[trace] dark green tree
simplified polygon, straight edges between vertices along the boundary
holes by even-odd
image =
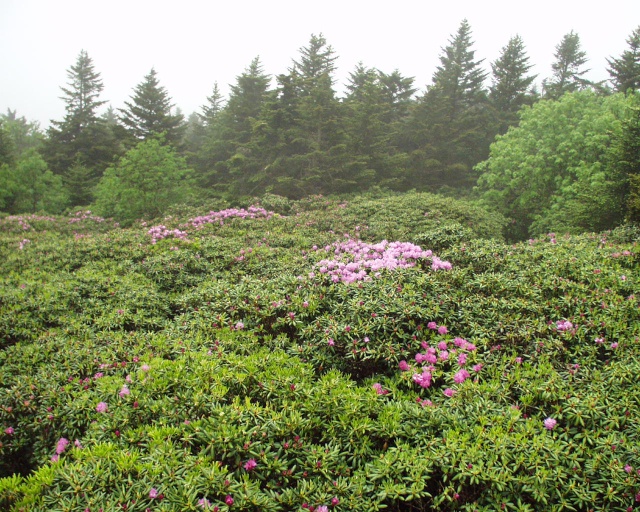
[[[629,48],[622,53],[619,58],[615,58],[607,59],[609,66],[607,70],[616,91],[620,92],[635,91],[640,90],[640,26],[633,31],[627,41]]]
[[[216,123],[221,112],[224,106],[224,98],[219,89],[218,82],[214,83],[214,84],[211,96],[207,96],[207,103],[201,107],[202,113],[199,115],[205,127]]]
[[[582,77],[590,70],[583,68],[587,61],[586,52],[581,49],[580,39],[578,34],[572,31],[563,37],[562,41],[556,46],[555,61],[552,65],[552,77],[543,81],[543,92],[545,98],[554,99],[558,99],[564,94],[568,92],[573,92],[591,87],[594,84]]]
[[[156,72],[153,67],[141,83],[136,86],[130,102],[125,102],[127,109],[119,109],[121,122],[128,130],[134,143],[163,134],[166,143],[176,146],[180,144],[185,130],[184,117],[179,113],[171,113],[174,106],[166,89],[160,85]]]
[[[409,181],[420,188],[431,189],[443,187],[470,188],[475,180],[472,174],[472,166],[485,159],[488,153],[489,145],[497,130],[494,111],[489,102],[484,84],[487,74],[482,67],[482,60],[475,60],[475,53],[472,49],[471,29],[467,21],[463,20],[456,34],[452,37],[440,56],[440,63],[426,92],[413,109],[412,117],[403,136],[403,146],[409,154],[411,172],[406,176]]]
[[[293,107],[293,122],[285,131],[285,151],[277,156],[269,165],[268,174],[273,183],[273,192],[292,197],[299,197],[319,193],[344,192],[366,185],[370,172],[362,172],[347,165],[348,157],[343,122],[343,109],[334,89],[335,53],[322,34],[311,36],[308,46],[301,48],[299,60],[295,61],[286,78],[279,77],[281,99],[288,109]]]
[[[490,98],[494,107],[499,113],[501,124],[499,133],[505,133],[508,127],[517,124],[517,112],[523,105],[530,105],[536,100],[536,96],[532,91],[532,85],[537,75],[528,74],[533,65],[529,64],[529,58],[526,54],[524,43],[520,36],[515,36],[509,40],[508,44],[502,49],[500,57],[491,64],[493,79],[490,89]]]
[[[412,78],[405,78],[397,70],[390,74],[386,74],[358,63],[355,71],[351,73],[346,87],[347,95],[343,102],[345,107],[344,118],[344,125],[347,138],[347,152],[349,159],[350,172],[366,176],[368,183],[395,189],[404,189],[405,155],[397,150],[394,143],[399,123],[406,118],[411,97],[415,91]]]
[[[98,114],[98,110],[105,102],[98,98],[104,87],[100,75],[95,70],[92,60],[83,49],[80,53],[76,62],[67,72],[69,80],[68,87],[61,87],[64,94],[62,98],[65,102],[66,115],[62,121],[53,121],[47,132],[47,137],[42,152],[51,170],[56,174],[65,175],[72,166],[79,163],[89,169],[94,177],[98,178],[107,166],[118,153],[119,147],[110,129]]]

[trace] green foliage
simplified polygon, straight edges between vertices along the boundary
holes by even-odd
[[[469,204],[428,194],[386,195],[379,193],[340,202],[318,196],[295,202],[272,196],[265,199],[289,214],[254,219],[234,217],[195,228],[186,217],[165,219],[166,224],[187,230],[187,239],[163,239],[154,244],[145,228],[119,229],[83,211],[70,218],[23,217],[0,220],[0,506],[4,510],[207,510],[284,511],[326,506],[331,510],[516,510],[624,510],[635,505],[639,481],[637,374],[640,370],[640,311],[634,291],[640,278],[636,233],[632,226],[596,236],[552,238],[513,245],[476,237],[502,231],[499,218]],[[432,271],[428,264],[381,272],[380,277],[347,285],[326,279],[315,264],[329,255],[323,247],[344,238],[346,232],[374,242],[386,236],[418,241],[454,264],[451,271]],[[413,374],[422,370],[414,355],[444,342],[450,354],[434,363],[432,386],[418,387]],[[455,376],[462,367],[475,374],[462,382]],[[410,371],[398,371],[399,361],[405,360]],[[557,422],[545,429],[547,417]]]
[[[517,239],[550,231],[577,232],[610,228],[621,222],[623,214],[619,190],[625,180],[608,162],[612,140],[620,133],[622,120],[627,115],[625,110],[632,100],[619,93],[605,98],[588,91],[565,95],[558,101],[542,101],[521,112],[520,125],[498,138],[491,148],[489,159],[475,167],[480,173],[478,185],[485,201],[513,220],[508,236]]]
[[[29,151],[13,165],[3,164],[0,168],[0,209],[10,213],[32,213],[40,211],[51,213],[59,213],[64,210],[68,203],[68,196],[60,176],[54,175],[47,167],[46,163],[39,154]]]
[[[154,138],[139,143],[122,157],[116,165],[107,169],[98,185],[96,193],[96,210],[104,216],[112,217],[126,225],[137,219],[150,219],[160,216],[171,205],[187,201],[192,191],[192,171],[188,169],[185,160],[177,155],[173,149],[163,144],[160,139]]]

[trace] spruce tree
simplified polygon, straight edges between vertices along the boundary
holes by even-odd
[[[587,88],[594,84],[582,77],[590,70],[583,68],[587,61],[586,52],[581,49],[580,39],[578,34],[572,31],[563,37],[562,41],[556,46],[555,61],[552,65],[553,76],[543,82],[544,97],[551,99],[559,99],[564,93],[573,92]]]
[[[529,63],[529,58],[526,54],[524,43],[520,36],[515,36],[509,40],[508,44],[502,49],[500,57],[491,64],[493,75],[493,82],[490,88],[490,98],[493,105],[499,113],[501,120],[500,132],[504,133],[508,127],[517,124],[517,112],[523,105],[532,104],[536,97],[531,88],[537,75],[528,75],[529,70],[534,66]]]
[[[99,179],[104,170],[119,152],[119,146],[112,133],[98,113],[98,109],[106,102],[98,98],[104,87],[99,73],[95,71],[92,60],[83,49],[79,55],[76,62],[67,72],[69,80],[68,87],[61,87],[64,94],[62,98],[65,102],[66,115],[62,121],[52,121],[51,126],[47,131],[47,136],[42,152],[49,167],[55,174],[61,174],[65,180],[72,167],[79,165],[87,169],[91,179],[83,186],[83,190],[70,190],[72,198],[79,194],[83,196],[90,195],[91,181]],[[77,185],[69,185],[73,188]]]
[[[456,34],[452,37],[440,56],[440,63],[426,92],[415,106],[403,137],[402,143],[411,161],[411,172],[406,176],[409,182],[422,188],[430,189],[442,187],[470,188],[475,180],[472,174],[472,167],[487,157],[490,143],[497,131],[494,111],[490,106],[484,84],[487,74],[482,67],[482,60],[475,60],[475,53],[472,49],[471,29],[467,21],[463,20]]]
[[[613,83],[615,90],[619,92],[636,91],[640,90],[640,26],[633,31],[627,41],[629,48],[623,52],[619,58],[615,58],[607,59],[609,66],[607,70],[611,77],[611,82]]]
[[[163,134],[166,143],[176,146],[180,143],[184,133],[184,117],[178,112],[172,113],[173,105],[166,89],[160,86],[156,71],[153,67],[150,72],[146,75],[141,83],[136,86],[130,102],[125,102],[127,109],[120,109],[120,120],[127,129],[134,141],[142,141]]]

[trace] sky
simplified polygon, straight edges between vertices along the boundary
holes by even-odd
[[[413,77],[420,92],[430,83],[443,49],[465,18],[471,26],[476,60],[482,60],[487,72],[511,37],[521,35],[539,83],[550,75],[556,47],[569,31],[577,33],[589,61],[587,79],[608,80],[606,58],[617,57],[629,47],[626,40],[640,24],[640,0],[609,0],[605,2],[550,0],[527,2],[515,0],[391,1],[329,0],[310,2],[303,0],[168,1],[164,0],[0,0],[0,113],[10,109],[45,128],[51,119],[61,120],[65,113],[60,87],[67,85],[67,70],[74,64],[81,50],[86,50],[105,86],[100,98],[115,108],[123,108],[152,66],[157,71],[159,80],[184,115],[200,110],[217,81],[224,95],[254,57],[259,56],[265,72],[274,76],[286,72],[303,47],[307,46],[312,34],[322,34],[338,56],[336,77],[339,94],[357,63],[389,73],[397,68],[403,76]]]

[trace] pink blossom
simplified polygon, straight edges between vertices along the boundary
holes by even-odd
[[[335,344],[334,340],[331,338],[329,338],[327,343],[328,343],[329,346],[334,346]]]
[[[207,508],[209,508],[211,504],[209,500],[207,498],[203,498],[198,501],[198,506],[199,506],[206,509]]]
[[[447,350],[447,343],[444,341],[440,341],[437,346],[439,350]]]
[[[257,463],[255,459],[249,459],[243,466],[246,471],[251,471],[257,467]]]
[[[389,391],[384,389],[380,383],[374,383],[372,387],[373,387],[378,395],[385,395],[389,393]]]
[[[545,428],[549,430],[553,430],[556,426],[557,425],[557,421],[554,418],[548,417],[543,422]]]
[[[100,413],[104,413],[107,412],[108,408],[108,404],[104,402],[99,402],[96,407],[96,411]]]
[[[516,357],[515,359],[515,363],[517,364],[521,364],[522,362],[522,357]]]
[[[240,321],[238,321],[234,326],[236,330],[240,330],[244,329],[244,323]]]
[[[233,505],[234,501],[231,495],[227,495],[225,499],[225,503],[229,506]]]
[[[149,492],[149,496],[151,499],[155,499],[157,498],[159,494],[156,488],[151,488],[151,490]]]
[[[145,372],[148,372],[150,370],[150,366],[146,364],[144,364],[141,366],[141,370]]]
[[[438,327],[438,332],[440,335],[444,335],[448,333],[448,330],[446,326],[442,326]]]
[[[328,507],[325,505],[320,505],[316,509],[315,508],[316,512],[328,512]]]
[[[463,366],[466,364],[467,360],[467,354],[463,353],[460,353],[458,357],[458,364],[459,366]]]
[[[339,499],[337,497],[333,497],[331,501],[331,505],[335,507],[336,506],[340,503]]]
[[[5,429],[5,433],[8,435],[13,435],[15,431],[13,427],[9,427]]]
[[[52,456],[51,459],[52,462],[57,462],[59,460],[59,456],[60,455],[56,454]]]
[[[628,464],[626,464],[624,468],[624,471],[627,473],[631,473],[633,470],[632,466]]]
[[[446,388],[443,392],[447,397],[452,397],[456,392],[456,391],[450,388]]]
[[[556,329],[559,331],[565,331],[569,330],[573,328],[573,324],[570,321],[566,320],[558,320],[560,321],[556,321]]]
[[[82,445],[80,441],[77,439],[75,439],[74,444],[75,447],[82,449]]]
[[[56,454],[60,455],[61,454],[65,451],[67,446],[70,442],[65,438],[60,438],[57,444],[56,450]]]
[[[431,330],[435,330],[437,329],[437,325],[436,322],[431,321],[433,322],[428,322],[427,327]]]
[[[458,384],[462,383],[467,379],[471,376],[470,375],[468,371],[464,369],[460,369],[454,376],[454,382],[458,383]]]
[[[424,388],[428,388],[431,384],[432,374],[425,369],[422,374],[417,374],[417,373],[412,376],[412,379],[415,383]]]
[[[612,342],[614,343],[611,343],[610,347],[611,349],[615,349],[618,348],[618,343],[616,342]]]
[[[126,386],[127,385],[123,386],[119,393],[119,395],[122,399],[123,398],[128,395],[130,395],[130,391],[128,387]]]
[[[400,371],[408,371],[410,368],[408,364],[405,360],[403,360],[399,362],[399,367]]]

